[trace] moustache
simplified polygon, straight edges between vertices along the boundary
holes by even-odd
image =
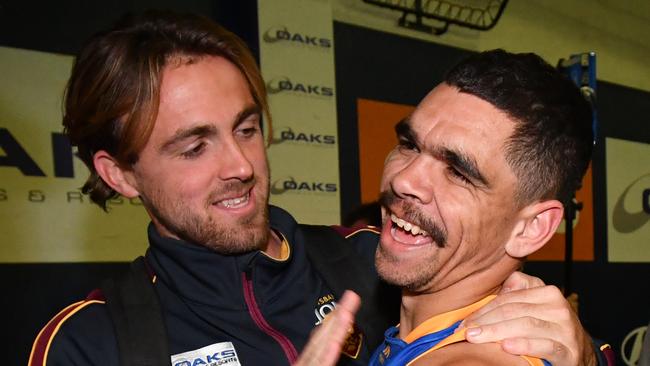
[[[229,182],[217,188],[208,196],[207,203],[208,206],[212,205],[214,202],[219,201],[231,196],[233,192],[240,193],[248,192],[256,183],[256,179],[254,176],[249,179],[245,181],[235,181]]]
[[[384,191],[380,193],[379,201],[380,205],[390,211],[391,211],[390,206],[400,205],[403,212],[401,218],[418,226],[429,234],[438,247],[442,248],[446,245],[447,239],[447,234],[446,230],[424,214],[412,203],[404,200],[398,197],[391,191]]]

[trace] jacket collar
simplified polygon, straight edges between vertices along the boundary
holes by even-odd
[[[149,246],[146,256],[147,261],[157,278],[174,292],[180,296],[196,303],[222,307],[244,307],[242,274],[246,273],[253,279],[257,297],[263,302],[265,298],[272,298],[278,288],[273,285],[292,273],[292,262],[302,261],[295,256],[305,257],[301,250],[296,251],[294,234],[298,224],[290,214],[277,207],[269,206],[269,218],[271,228],[284,238],[289,249],[289,256],[284,260],[273,259],[259,250],[236,255],[222,255],[202,246],[184,241],[161,236],[151,223],[148,228]]]

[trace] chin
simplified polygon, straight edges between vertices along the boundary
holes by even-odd
[[[428,286],[431,280],[431,266],[427,263],[423,263],[419,261],[416,263],[410,263],[410,261],[403,260],[384,254],[379,246],[375,260],[377,273],[382,280],[388,283],[413,292],[419,292]]]
[[[268,230],[261,229],[255,230],[251,228],[247,230],[239,230],[236,232],[231,232],[225,235],[222,235],[206,242],[205,246],[218,253],[224,255],[235,255],[242,254],[263,249],[268,241],[269,235]]]

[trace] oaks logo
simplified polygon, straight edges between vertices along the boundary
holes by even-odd
[[[332,87],[323,85],[315,84],[292,80],[288,77],[284,76],[280,76],[270,79],[267,85],[267,89],[270,94],[289,93],[299,95],[317,97],[324,97],[329,98],[334,96],[334,90]]]
[[[332,39],[317,36],[302,32],[293,32],[289,30],[287,26],[282,25],[280,26],[275,26],[268,29],[264,32],[263,39],[265,43],[275,43],[282,42],[296,45],[300,45],[324,49],[328,49],[332,48]]]
[[[271,186],[271,194],[278,195],[289,193],[294,193],[307,194],[311,193],[322,194],[333,194],[338,191],[338,187],[336,183],[327,182],[311,181],[298,180],[292,177],[288,177],[287,179],[280,179],[273,182]]]

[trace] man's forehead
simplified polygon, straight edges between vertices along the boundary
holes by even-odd
[[[515,126],[515,121],[502,111],[490,103],[472,94],[461,92],[458,88],[442,83],[432,90],[421,102],[410,116],[405,119],[410,129],[417,135],[427,134],[443,130],[447,133],[458,134],[460,138],[469,135],[476,135],[481,138],[489,140],[493,143],[503,142],[511,136]]]
[[[488,102],[470,94],[460,92],[457,88],[445,84],[441,84],[431,91],[420,104],[413,114],[402,121],[396,128],[397,134],[414,142],[425,152],[447,161],[451,160],[471,162],[487,181],[492,181],[495,176],[499,174],[496,170],[509,168],[506,161],[506,146],[514,130],[515,124],[511,118]]]

